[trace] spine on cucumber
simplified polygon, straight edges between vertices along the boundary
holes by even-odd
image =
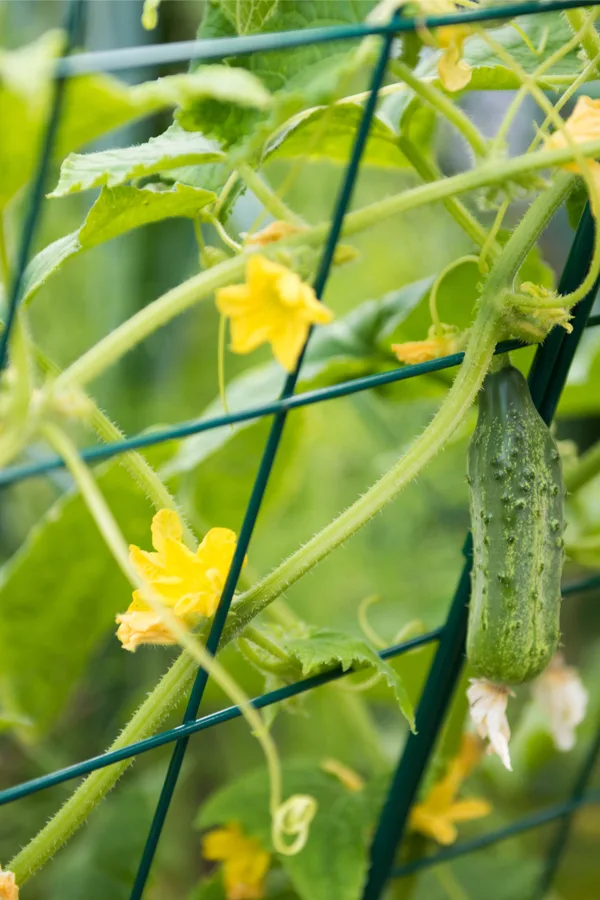
[[[487,375],[480,395],[478,420],[468,451],[468,474],[474,557],[467,643],[467,656],[477,676],[500,684],[518,684],[528,681],[545,669],[558,645],[564,539],[564,489],[560,457],[552,436],[533,404],[525,377],[511,365]]]

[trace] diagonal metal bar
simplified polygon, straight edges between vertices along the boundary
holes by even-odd
[[[0,806],[8,804],[31,794],[49,788],[159,747],[241,716],[238,706],[233,706],[140,740],[119,749],[110,751],[56,771],[0,791]],[[351,674],[352,670],[343,671],[339,667],[266,693],[252,700],[254,707],[261,709],[316,688]],[[383,660],[390,659],[438,640],[444,630],[441,626],[422,635],[384,649],[379,654]],[[600,588],[600,575],[563,586],[563,597]]]
[[[176,440],[230,425],[246,422],[276,414],[283,410],[293,410],[318,403],[347,396],[367,390],[429,374],[459,365],[464,357],[464,351],[422,363],[402,367],[342,382],[338,384],[296,394],[253,407],[224,415],[188,421],[104,444],[87,447],[80,451],[81,458],[88,463],[98,462],[132,450],[139,450],[172,440]],[[0,488],[65,467],[64,460],[56,454],[31,463],[0,469]],[[494,354],[500,354],[529,346],[517,340],[509,340],[498,343]],[[586,327],[592,327],[600,323],[600,317],[590,317]]]
[[[101,71],[116,71],[200,60],[207,62],[220,60],[228,56],[244,56],[259,52],[280,51],[308,45],[312,46],[333,41],[358,39],[371,35],[386,35],[402,32],[412,32],[422,27],[429,29],[446,25],[462,24],[501,20],[536,13],[596,6],[600,0],[529,0],[529,2],[500,4],[483,8],[465,9],[452,14],[400,19],[394,24],[362,23],[242,36],[191,41],[141,47],[135,47],[81,54],[62,61],[61,76],[69,77]]]
[[[377,387],[406,380],[459,365],[465,354],[460,352],[448,356],[425,362],[354,379],[334,385],[280,398],[264,404],[224,415],[190,421],[150,432],[144,432],[130,438],[85,448],[79,453],[85,462],[100,461],[131,450],[137,450],[174,439],[180,439],[226,426],[250,421],[279,413],[350,395]],[[50,456],[35,463],[9,467],[0,470],[0,487],[53,470],[66,467],[63,459],[58,456]],[[512,340],[499,343],[496,353],[500,353],[526,347],[522,342]]]
[[[553,883],[569,840],[572,824],[572,816],[584,796],[600,755],[600,726],[597,731],[572,788],[570,809],[566,809],[555,835],[549,847],[545,864],[536,897],[540,900],[544,900]]]
[[[372,847],[370,871],[362,900],[379,900],[392,870],[396,853],[405,830],[409,814],[453,695],[463,665],[470,592],[470,574],[472,559],[472,542],[469,534],[464,549],[466,560],[438,648],[419,702],[416,718],[417,734],[409,736],[401,758],[393,778]],[[555,329],[537,352],[530,375],[530,388],[535,405],[547,423],[552,418],[574,354],[588,317],[598,288],[598,283],[578,305],[573,323],[573,332],[567,336],[563,330]],[[559,293],[566,294],[575,289],[581,281],[581,272],[587,272],[592,258],[595,228],[590,211],[585,208],[560,281]]]
[[[596,790],[577,799],[553,806],[525,817],[504,827],[472,839],[455,844],[432,855],[408,862],[394,869],[391,877],[397,878],[405,876],[483,849],[547,824],[561,817],[570,815],[583,806],[600,803],[600,791]]]
[[[5,326],[0,338],[0,372],[6,367],[9,343],[15,323],[22,290],[24,276],[39,218],[46,179],[51,160],[63,104],[66,82],[62,70],[63,59],[56,62],[51,105],[44,136],[36,174],[31,191],[15,270],[9,292]],[[66,40],[65,53],[69,53],[74,43],[81,20],[84,0],[69,0],[66,21]]]
[[[48,774],[0,791],[0,806],[8,804],[29,795],[127,759],[239,717],[243,714],[237,706],[232,706],[141,740],[122,748],[99,755]],[[338,666],[330,670],[263,694],[251,701],[254,708],[261,709],[353,674],[356,670],[349,669],[345,670]],[[390,659],[433,642],[439,638],[442,629],[438,628],[417,637],[382,650],[378,655],[385,660]]]
[[[246,511],[228,577],[208,637],[206,647],[212,655],[216,652],[255,525],[286,421],[287,411],[282,411],[275,415]],[[393,41],[393,32],[389,32],[384,40],[381,52],[373,73],[368,101],[365,106],[337,202],[330,233],[319,266],[314,285],[315,294],[321,299],[330,271],[336,246],[342,229],[344,218],[352,197],[360,164],[378,99],[378,93],[383,81]],[[142,897],[183,761],[188,741],[187,737],[178,741],[174,750],[131,894],[131,900],[138,900]],[[188,722],[196,717],[208,678],[208,673],[200,668],[194,682],[183,721]],[[295,391],[306,344],[294,370],[286,379],[281,396],[287,397]]]

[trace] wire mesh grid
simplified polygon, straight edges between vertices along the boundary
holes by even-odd
[[[600,0],[554,0],[465,9],[453,14],[408,19],[397,11],[389,23],[338,26],[74,54],[86,0],[69,0],[66,19],[67,49],[55,65],[53,99],[30,197],[0,343],[0,369],[6,366],[12,331],[23,288],[25,271],[41,209],[45,185],[60,117],[66,80],[86,73],[118,71],[177,62],[222,60],[227,57],[376,35],[381,36],[381,47],[323,249],[313,287],[318,298],[322,298],[351,198],[395,37],[400,33],[460,23],[492,21],[537,13],[599,5]],[[583,806],[600,802],[600,790],[586,790],[600,750],[600,726],[590,746],[567,801],[536,812],[509,825],[398,866],[394,864],[409,815],[463,667],[472,555],[471,539],[467,536],[463,552],[466,560],[444,626],[380,651],[384,660],[434,642],[437,647],[418,705],[415,734],[409,735],[395,772],[371,847],[370,866],[362,900],[379,900],[391,878],[398,878],[459,857],[552,822],[559,822],[535,896],[543,898],[551,885],[567,842],[572,815]],[[272,417],[272,423],[242,523],[234,557],[206,644],[212,655],[217,651],[289,411],[460,365],[464,354],[457,353],[416,365],[410,365],[302,393],[295,393],[306,344],[294,370],[286,379],[278,400],[236,412],[187,422],[79,451],[82,459],[91,464],[124,453],[231,424]],[[131,894],[132,900],[142,897],[191,735],[243,715],[238,705],[198,718],[208,674],[198,669],[182,724],[131,744],[0,791],[0,806],[170,743],[175,744]],[[537,351],[528,377],[534,404],[547,423],[551,422],[584,329],[600,325],[600,316],[589,315],[598,289],[598,282],[576,308],[571,334],[556,327]],[[559,285],[559,292],[564,295],[578,287],[591,261],[594,242],[594,221],[587,206],[577,229]],[[251,703],[259,710],[347,675],[340,667],[257,696]],[[0,471],[0,486],[8,486],[66,465],[59,456],[49,456],[31,464],[10,466]],[[563,586],[564,597],[600,588],[600,575]],[[525,344],[513,339],[496,345],[496,354],[518,349]]]

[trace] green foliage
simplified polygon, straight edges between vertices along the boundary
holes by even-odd
[[[363,109],[359,103],[349,102],[330,107],[320,107],[298,115],[288,121],[267,143],[264,153],[265,158],[284,159],[300,158],[317,160],[324,159],[345,165],[349,158]],[[376,117],[371,128],[361,165],[385,168],[407,167],[408,162],[397,146],[397,135],[383,119]]]
[[[373,650],[365,641],[352,638],[342,633],[327,629],[317,629],[305,637],[299,637],[284,641],[284,648],[289,655],[300,664],[304,677],[321,673],[337,665],[341,666],[344,672],[350,669],[371,669],[384,679],[393,691],[400,708],[414,732],[414,713],[410,699],[402,680],[398,673]]]
[[[350,792],[337,778],[322,771],[317,763],[299,760],[286,763],[283,772],[285,796],[295,793],[309,794],[317,800],[318,808],[306,845],[297,856],[277,857],[302,900],[357,900],[366,874],[368,845],[375,814],[381,800],[382,785],[372,782],[361,791]],[[238,822],[247,833],[260,839],[265,847],[270,848],[270,818],[268,808],[268,781],[262,770],[245,775],[214,794],[201,808],[196,821],[197,828],[206,829],[234,821]]]
[[[233,68],[251,71],[274,95],[274,107],[270,115],[240,109],[240,103],[217,103],[213,100],[205,103],[194,103],[177,114],[178,121],[186,128],[199,130],[220,140],[227,146],[236,146],[242,158],[259,156],[262,144],[269,134],[296,112],[332,100],[342,86],[347,89],[358,75],[362,85],[362,73],[373,58],[371,44],[356,47],[345,41],[265,52],[227,60]],[[318,4],[310,0],[287,0],[279,5],[265,0],[244,3],[209,0],[198,34],[200,38],[224,37],[260,30],[282,31],[310,26],[329,25],[360,21],[373,4],[364,0],[319,0]]]
[[[114,628],[114,615],[128,604],[129,588],[79,494],[69,493],[56,502],[32,532],[23,546],[1,572],[0,593],[0,677],[5,704],[9,710],[30,717],[35,734],[42,733],[55,723],[100,641]],[[147,501],[116,463],[99,478],[99,484],[128,540],[147,543],[149,522],[152,512]]]
[[[566,44],[573,36],[566,19],[559,11],[522,17],[518,22],[519,28],[526,34],[534,48],[534,52],[514,26],[508,23],[490,32],[493,37],[527,73],[533,74],[542,62]],[[466,90],[502,90],[517,89],[521,86],[518,78],[494,52],[485,41],[485,37],[475,36],[468,39],[465,45],[464,58],[474,70],[471,81],[467,86]],[[540,86],[552,87],[555,76],[576,76],[582,69],[584,64],[576,48],[556,63],[540,78]]]
[[[60,53],[63,43],[63,34],[53,30],[19,51],[0,53],[0,207],[4,207],[32,175],[51,103],[51,81],[55,59]],[[173,102],[156,90],[156,82],[130,87],[109,76],[96,75],[71,78],[66,85],[63,108],[57,138],[55,156],[62,160],[65,154],[115,128],[162,108]]]
[[[216,195],[210,191],[176,183],[171,189],[159,190],[151,186],[143,188],[123,185],[112,188],[105,187],[90,210],[83,224],[79,230],[58,240],[44,248],[28,265],[24,281],[23,302],[28,303],[45,282],[69,259],[84,251],[141,226],[175,217],[195,218],[206,205],[215,201]]]
[[[394,366],[395,358],[389,351],[391,336],[422,299],[431,283],[430,278],[407,286],[378,300],[366,301],[346,316],[326,328],[316,329],[311,338],[305,357],[299,383],[299,391],[330,385],[350,378],[373,373]],[[162,476],[168,478],[194,470],[238,434],[253,425],[251,420],[194,435],[181,441],[177,450],[161,471]],[[283,372],[274,362],[250,369],[227,385],[227,404],[230,411],[242,410],[274,401],[279,395],[283,381]],[[221,400],[217,399],[206,408],[201,418],[208,419],[225,414]],[[219,490],[227,489],[227,483],[242,461],[226,467],[230,474],[219,481]],[[302,414],[294,410],[289,418],[295,419]]]
[[[220,10],[232,24],[237,34],[242,35],[250,33],[264,31],[263,27],[277,10],[280,0],[220,0]]]
[[[224,156],[213,144],[201,135],[183,131],[172,125],[166,132],[144,144],[86,154],[70,154],[62,165],[59,182],[50,197],[60,197],[76,192],[104,186],[113,187],[134,179],[143,178],[181,166],[191,165],[195,166],[222,161]]]

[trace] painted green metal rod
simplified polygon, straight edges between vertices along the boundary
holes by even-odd
[[[205,648],[212,654],[216,653],[258,517],[287,419],[287,410],[282,410],[274,417],[243,519],[233,557],[216,613],[212,621]],[[341,234],[345,216],[351,202],[363,153],[366,146],[393,42],[393,36],[390,32],[385,38],[371,78],[368,98],[363,111],[341,187],[337,196],[331,227],[319,264],[314,283],[315,294],[321,301],[332,266],[336,247]],[[176,742],[129,900],[141,900],[181,769],[189,738],[185,737]],[[195,720],[208,680],[207,670],[199,669],[192,687],[183,722]],[[310,332],[293,371],[286,378],[281,397],[285,398],[294,393],[299,376],[307,343],[310,338]]]
[[[457,684],[463,664],[470,591],[470,572],[472,561],[472,542],[469,534],[464,549],[466,560],[448,616],[445,629],[423,690],[416,714],[417,734],[409,736],[394,776],[373,843],[370,870],[362,900],[380,900],[393,868],[396,852],[404,833],[412,805],[416,796]],[[546,422],[551,420],[576,349],[598,290],[598,284],[576,307],[572,333],[568,335],[554,331],[536,353],[529,380],[532,399]],[[559,293],[567,294],[579,286],[582,276],[589,268],[594,246],[594,222],[587,206],[578,227],[559,285]]]
[[[569,814],[584,806],[600,803],[600,789],[575,800],[553,806],[539,812],[523,818],[505,827],[473,839],[455,844],[431,856],[424,857],[399,866],[392,873],[392,878],[399,878],[457,858],[488,847],[544,825]]]
[[[543,12],[592,7],[599,4],[600,0],[551,0],[544,2],[515,3],[461,11],[454,14],[401,19],[387,24],[363,23],[231,37],[192,41],[78,54],[61,61],[60,71],[62,78],[102,71],[115,71],[199,60],[210,62],[233,56],[244,56],[259,52],[281,51],[308,45],[312,46],[333,41],[360,39],[370,35],[386,35],[414,31],[421,27],[433,28],[445,25],[486,22]]]
[[[97,462],[131,450],[144,448],[175,439],[180,439],[211,430],[260,418],[334,399],[459,365],[465,354],[461,352],[433,360],[347,381],[342,383],[286,397],[241,411],[206,419],[198,419],[150,432],[145,432],[127,439],[85,448],[80,453],[85,462]],[[0,471],[0,488],[30,477],[37,476],[49,471],[66,467],[63,460],[59,456],[51,456],[30,464],[9,467]],[[495,353],[502,353],[526,347],[522,342],[511,340],[499,343]]]
[[[124,760],[144,753],[241,716],[240,707],[232,706],[149,737],[115,751],[108,752],[0,791],[0,806],[14,802],[22,798]],[[262,709],[352,674],[356,670],[344,670],[339,666],[328,671],[263,694],[251,701],[255,708]],[[399,644],[393,645],[381,651],[378,655],[385,661],[438,640],[442,631],[441,627]]]

